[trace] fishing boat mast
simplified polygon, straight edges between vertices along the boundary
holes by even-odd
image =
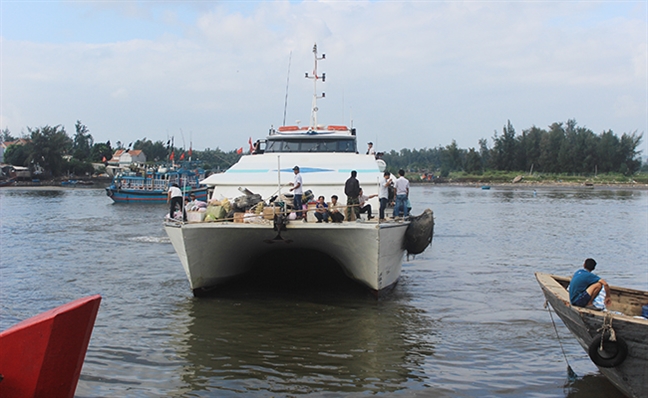
[[[311,117],[309,129],[312,130],[317,128],[317,114],[318,110],[317,103],[317,99],[326,97],[324,91],[321,96],[318,96],[317,91],[317,80],[321,79],[325,83],[325,72],[319,77],[317,70],[318,64],[318,60],[325,60],[325,54],[318,58],[317,46],[316,42],[313,47],[314,60],[314,64],[313,75],[311,75],[307,72],[305,73],[305,77],[313,80],[314,86],[313,100],[312,103]]]

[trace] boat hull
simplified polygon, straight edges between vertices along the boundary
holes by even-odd
[[[0,382],[0,397],[73,397],[82,367],[101,299],[99,294],[76,300],[26,320],[0,333],[0,372],[4,378]]]
[[[648,303],[648,293],[624,288],[612,287],[612,303],[611,311],[618,311],[628,315],[613,315],[607,312],[600,311],[573,306],[569,303],[569,294],[566,288],[570,279],[536,272],[536,277],[547,300],[566,326],[572,333],[581,346],[587,351],[594,340],[601,335],[601,328],[604,324],[606,315],[611,318],[611,324],[617,336],[623,339],[628,347],[628,353],[626,358],[619,366],[609,367],[597,366],[610,382],[629,397],[648,397],[648,342],[645,338],[648,334],[648,320],[633,317],[641,314],[641,305]]]
[[[302,249],[325,253],[339,263],[347,276],[378,293],[394,285],[400,276],[404,254],[404,240],[408,222],[393,223],[357,222],[335,224],[294,222],[287,225],[287,230],[278,235],[269,224],[221,223],[209,223],[183,224],[170,222],[165,224],[165,229],[180,259],[192,289],[196,295],[200,290],[215,287],[249,271],[256,259],[273,251],[289,248]]]
[[[160,204],[167,203],[167,192],[156,190],[140,190],[118,189],[114,186],[106,187],[106,194],[116,203],[147,203]],[[184,191],[185,197],[194,192],[197,200],[206,201],[207,199],[207,187],[194,189],[185,189]]]

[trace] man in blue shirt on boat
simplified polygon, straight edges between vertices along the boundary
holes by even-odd
[[[582,269],[577,270],[572,278],[569,287],[570,301],[572,305],[583,307],[591,306],[594,300],[604,286],[606,292],[604,303],[607,308],[611,304],[611,299],[609,286],[607,282],[591,272],[595,269],[597,262],[593,259],[588,257],[585,261]]]

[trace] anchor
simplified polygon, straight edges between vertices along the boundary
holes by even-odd
[[[293,242],[293,240],[287,239],[283,239],[281,236],[281,231],[287,231],[286,225],[288,224],[288,220],[286,214],[275,214],[273,222],[273,231],[277,231],[277,235],[272,239],[268,239],[264,240],[264,243],[272,244],[279,241],[283,242],[288,244]]]

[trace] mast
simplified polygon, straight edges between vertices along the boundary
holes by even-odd
[[[305,77],[313,80],[314,86],[313,98],[312,105],[310,125],[310,129],[313,129],[317,127],[317,113],[318,109],[317,104],[317,99],[326,97],[324,92],[321,96],[318,96],[317,91],[317,80],[322,80],[322,82],[325,82],[325,72],[319,77],[317,70],[318,60],[325,60],[325,54],[318,58],[317,47],[316,42],[313,47],[314,60],[314,64],[313,75],[309,76],[308,72],[305,73]]]

